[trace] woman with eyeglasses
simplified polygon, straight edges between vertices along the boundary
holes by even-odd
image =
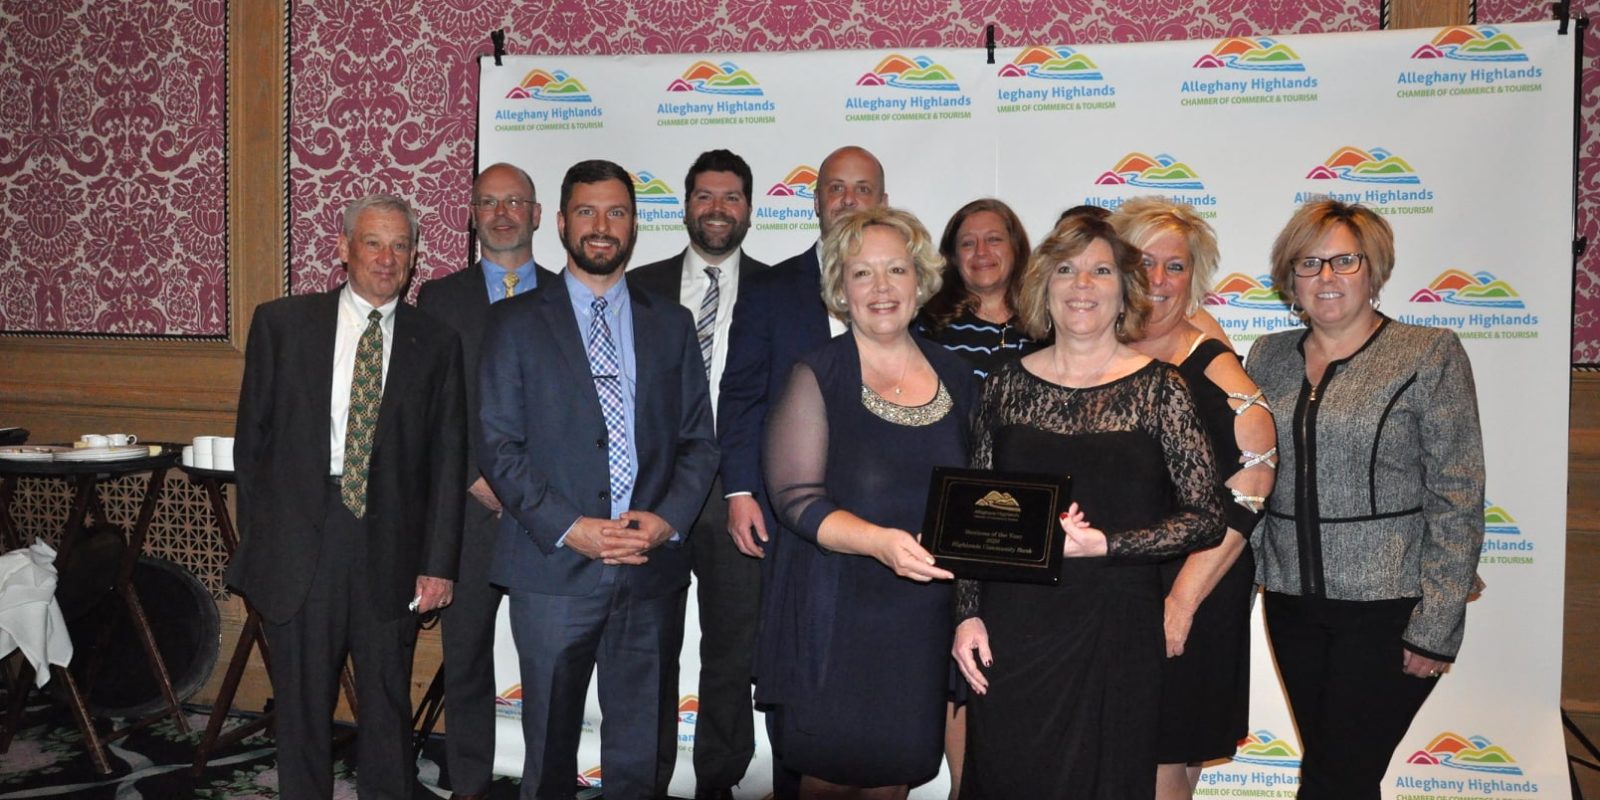
[[[1272,283],[1307,327],[1260,338],[1248,356],[1247,370],[1275,409],[1280,461],[1266,516],[1253,536],[1269,637],[1302,743],[1301,800],[1375,800],[1392,756],[1417,712],[1459,651],[1483,535],[1484,462],[1473,376],[1465,351],[1453,331],[1397,323],[1378,312],[1378,294],[1396,263],[1390,225],[1367,207],[1320,199],[1300,208],[1277,237],[1271,252]]]

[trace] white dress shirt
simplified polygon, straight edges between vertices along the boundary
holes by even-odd
[[[720,380],[725,368],[728,350],[728,340],[738,288],[739,272],[742,250],[736,250],[716,266],[721,270],[718,282],[719,296],[713,340],[712,360],[709,377],[710,399],[714,420],[718,404]],[[701,304],[709,288],[709,280],[705,270],[709,265],[693,247],[688,247],[683,265],[679,295],[681,304],[698,320]]]
[[[354,293],[347,283],[339,297],[330,409],[330,475],[342,475],[344,463],[344,451],[352,381],[359,341],[368,324],[368,316],[374,307]],[[382,314],[379,324],[382,335],[382,377],[386,381],[392,347],[395,312],[399,302],[397,298],[376,309]]]

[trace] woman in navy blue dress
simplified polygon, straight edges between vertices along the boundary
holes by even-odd
[[[764,599],[756,699],[765,707],[773,746],[784,766],[802,774],[801,796],[904,798],[908,786],[931,778],[938,772],[948,694],[953,591],[950,573],[937,567],[918,540],[932,467],[966,465],[969,415],[976,398],[976,380],[966,363],[937,345],[910,335],[909,326],[918,308],[938,287],[939,260],[922,225],[904,211],[874,208],[843,220],[823,243],[823,296],[831,312],[849,321],[852,329],[800,360],[769,420],[764,469],[781,533]]]

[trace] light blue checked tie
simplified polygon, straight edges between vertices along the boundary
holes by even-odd
[[[720,267],[708,266],[704,270],[710,281],[707,291],[700,306],[696,327],[697,339],[709,379],[711,373],[713,358],[714,337],[717,321],[717,313],[720,297],[719,281],[720,277]]]
[[[602,297],[592,301],[588,349],[588,356],[607,431],[610,490],[612,500],[626,496],[632,488],[631,463],[627,445],[621,369],[614,341],[604,313],[609,303]]]

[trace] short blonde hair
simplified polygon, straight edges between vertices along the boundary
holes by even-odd
[[[1387,221],[1366,206],[1326,198],[1306,203],[1297,210],[1276,238],[1271,250],[1271,277],[1273,285],[1285,302],[1292,308],[1298,303],[1294,291],[1295,264],[1307,256],[1309,250],[1336,224],[1344,224],[1356,240],[1367,265],[1370,296],[1375,299],[1392,274],[1395,261],[1393,232]]]
[[[1097,239],[1107,241],[1112,251],[1121,289],[1123,311],[1115,332],[1119,342],[1126,344],[1142,339],[1150,307],[1148,277],[1141,264],[1141,252],[1119,237],[1108,222],[1085,215],[1074,215],[1061,220],[1044,241],[1040,243],[1029,258],[1022,282],[1020,306],[1018,310],[1020,326],[1031,339],[1042,340],[1049,334],[1052,326],[1049,307],[1048,288],[1052,275],[1061,263],[1082,253]]]
[[[916,216],[907,211],[881,206],[853,212],[839,219],[822,242],[822,298],[830,313],[840,320],[849,321],[848,306],[844,291],[845,277],[844,262],[860,252],[866,229],[877,226],[886,227],[898,233],[906,240],[908,254],[914,263],[917,288],[915,301],[918,309],[939,291],[942,285],[943,258],[938,252],[929,233]]]
[[[1188,204],[1175,202],[1159,196],[1145,196],[1130,199],[1111,215],[1110,221],[1120,237],[1142,251],[1157,238],[1167,232],[1176,233],[1184,239],[1188,254],[1186,261],[1190,269],[1190,285],[1186,314],[1193,314],[1201,305],[1213,282],[1220,259],[1215,233],[1209,224]]]

